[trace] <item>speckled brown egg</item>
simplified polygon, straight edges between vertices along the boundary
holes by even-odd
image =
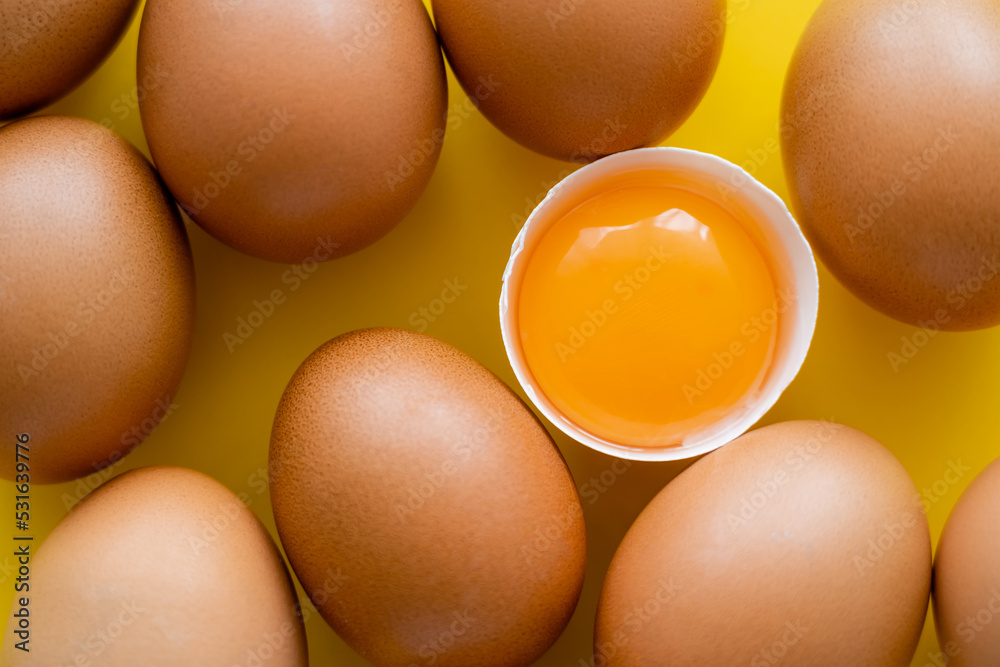
[[[321,346],[298,369],[282,397],[274,423],[270,453],[271,497],[279,533],[292,567],[323,617],[349,645],[373,663],[385,667],[431,664],[441,667],[528,666],[553,643],[570,619],[581,590],[585,566],[585,533],[582,509],[573,480],[557,448],[537,419],[506,385],[467,355],[436,339],[402,330],[373,329],[348,333]]]
[[[140,101],[143,125],[155,163],[173,194],[196,222],[221,241],[248,254],[269,260],[298,263],[309,257],[320,261],[353,253],[385,235],[410,211],[430,180],[444,138],[447,92],[443,61],[430,18],[420,0],[366,0],[254,2],[231,0],[149,0],[144,11],[138,47],[138,76],[158,71],[161,83]]]
[[[0,120],[16,117],[41,108],[66,94],[91,74],[111,51],[131,21],[139,0],[0,0]]]
[[[15,122],[0,129],[0,322],[0,431],[13,435],[2,442],[0,474],[13,480],[15,434],[30,435],[31,478],[34,483],[61,482],[92,473],[119,460],[176,411],[173,401],[189,354],[194,318],[194,280],[192,259],[186,233],[175,205],[145,158],[122,138],[93,122],[69,117],[38,117]]]
[[[912,481],[893,455],[872,438],[847,426],[806,421],[779,424],[755,430],[694,464],[659,493],[633,524],[613,559],[601,594],[595,634],[596,663],[608,667],[686,665],[734,666],[808,665],[815,667],[904,667],[910,664],[925,619],[931,576],[931,549],[927,521]]]
[[[582,163],[619,151],[656,144],[674,132],[694,110],[708,88],[719,61],[729,18],[726,0],[617,0],[613,2],[574,0],[433,0],[434,17],[449,63],[471,99],[496,127],[524,146],[548,156]]]
[[[15,632],[19,619],[9,616],[0,665],[6,667],[99,665],[103,667],[216,667],[235,665],[305,667],[307,663],[305,635],[291,579],[276,545],[252,512],[230,491],[211,478],[190,469],[153,466],[128,472],[100,487],[71,511],[47,538],[31,561],[29,653],[13,648],[22,639]],[[16,598],[11,614],[21,608]]]
[[[941,652],[949,658],[949,667],[988,667],[996,664],[1000,651],[1000,461],[995,461],[980,474],[965,491],[952,511],[941,537],[936,555],[933,597],[937,632]]]
[[[813,246],[830,271],[862,301],[896,319],[928,329],[971,330],[1000,324],[1000,75],[1000,4],[991,0],[826,0],[813,17],[794,55],[786,81],[783,106],[783,150],[794,207]]]

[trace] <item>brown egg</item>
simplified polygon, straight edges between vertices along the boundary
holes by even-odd
[[[270,667],[306,667],[307,661],[305,635],[292,582],[277,547],[256,517],[234,494],[210,477],[185,468],[155,467],[130,471],[103,485],[77,506],[53,531],[31,560],[28,653],[16,649],[19,605],[16,598],[3,640],[2,667],[99,665],[103,667],[220,667],[232,665],[266,665]]]
[[[11,118],[37,110],[63,96],[89,76],[110,53],[131,22],[138,0],[4,0],[0,5],[0,120]]]
[[[118,461],[176,409],[173,401],[190,349],[194,315],[194,274],[188,240],[175,205],[145,158],[122,138],[93,122],[69,117],[38,117],[15,122],[0,129],[0,321],[0,432],[30,435],[31,478],[34,483],[62,482],[93,472]],[[15,440],[11,437],[2,439],[0,475],[13,480]]]
[[[443,142],[447,105],[447,90],[442,57],[430,19],[420,0],[365,0],[257,2],[186,0],[148,0],[143,16],[138,51],[138,77],[158,72],[161,83],[140,102],[143,124],[154,160],[169,188],[196,222],[221,241],[248,254],[275,261],[300,262],[309,257],[320,260],[347,255],[369,245],[391,230],[411,209],[429,181]]]
[[[867,435],[848,427],[822,422],[787,422],[755,430],[694,464],[659,493],[633,524],[612,561],[600,599],[595,638],[595,660],[606,667],[641,665],[771,666],[776,664],[840,667],[903,667],[910,664],[924,622],[931,578],[931,551],[927,520],[911,479],[892,454]]]
[[[617,0],[613,2],[573,0],[538,2],[530,0],[433,0],[434,17],[448,60],[467,93],[492,123],[520,144],[549,156],[582,163],[619,151],[656,144],[674,132],[694,110],[708,88],[719,61],[728,17],[726,0]]]
[[[273,428],[270,454],[271,494],[278,531],[292,567],[323,617],[351,647],[380,667],[432,664],[441,667],[528,666],[554,642],[570,619],[580,593],[585,569],[585,533],[582,510],[574,483],[559,452],[538,420],[506,385],[467,355],[436,339],[402,330],[374,329],[344,334],[321,347],[299,367],[282,397]]]
[[[1000,324],[1000,63],[1000,4],[993,0],[826,0],[813,17],[793,58],[786,82],[783,107],[783,152],[795,210],[818,255],[834,275],[862,301],[896,319],[929,329],[968,330]]]
[[[984,470],[965,491],[952,511],[941,537],[936,555],[933,598],[937,631],[941,652],[950,658],[948,665],[952,667],[990,667],[996,664],[1000,653],[1000,461],[995,461]]]

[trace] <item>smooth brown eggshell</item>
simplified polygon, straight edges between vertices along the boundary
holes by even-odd
[[[14,649],[13,616],[8,621],[0,664],[4,667],[99,665],[103,667],[215,667],[256,664],[272,667],[306,667],[306,642],[292,581],[276,546],[257,518],[234,494],[213,479],[191,469],[152,466],[128,472],[103,485],[83,501],[53,530],[32,560],[30,600],[31,625],[30,654]]]
[[[942,652],[951,658],[949,667],[989,667],[996,664],[1000,653],[1000,462],[995,461],[982,472],[965,491],[952,511],[941,537],[936,556],[933,598],[938,637]]]
[[[604,657],[606,667],[680,665],[807,665],[813,667],[904,667],[910,664],[925,619],[931,576],[931,549],[927,521],[912,481],[892,454],[869,436],[843,425],[807,421],[776,424],[751,432],[694,464],[660,492],[635,521],[614,557],[602,590],[596,626],[596,654]]]
[[[495,126],[522,145],[548,156],[576,162],[589,161],[619,151],[655,144],[674,132],[694,110],[708,88],[720,58],[728,16],[726,0],[618,0],[614,2],[554,0],[433,0],[434,17],[448,60],[467,93]]]
[[[15,433],[30,435],[31,478],[34,483],[60,482],[83,476],[118,461],[174,411],[173,401],[189,354],[194,320],[194,272],[189,243],[175,204],[144,157],[121,137],[90,121],[66,117],[38,117],[15,122],[0,130],[0,319],[0,431],[11,435],[2,440],[0,474],[13,480]]]
[[[16,117],[38,109],[63,96],[89,76],[112,50],[131,22],[138,0],[2,0],[0,4],[0,120]]]
[[[930,329],[971,330],[1000,324],[1000,51],[1000,5],[994,0],[826,0],[810,22],[793,57],[785,86],[783,109],[783,152],[795,211],[818,255],[844,286],[873,308],[902,321]]]
[[[299,367],[282,397],[273,428],[270,454],[271,496],[281,542],[302,585],[333,629],[365,658],[383,667],[429,664],[444,667],[528,666],[553,643],[570,619],[580,593],[585,569],[585,533],[582,509],[573,480],[557,448],[537,419],[506,385],[467,355],[436,339],[403,330],[373,329],[344,334],[322,346]]]
[[[202,0],[148,0],[143,16],[138,49],[138,78],[157,76],[158,83],[140,102],[143,125],[155,163],[173,194],[196,222],[226,244],[262,259],[297,263],[309,258],[323,260],[355,252],[383,236],[407,214],[427,185],[441,149],[447,110],[447,90],[442,56],[428,14],[419,0],[381,0],[209,2]]]

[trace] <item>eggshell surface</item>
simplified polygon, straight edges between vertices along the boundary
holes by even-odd
[[[821,260],[850,291],[874,308],[901,321],[934,330],[972,330],[996,325],[1000,320],[1000,126],[1000,8],[994,0],[829,0],[821,5],[803,35],[790,66],[784,92],[782,144],[794,209]]]
[[[31,478],[34,483],[60,482],[79,477],[115,463],[146,437],[169,412],[189,354],[194,318],[194,274],[188,240],[175,205],[145,158],[123,139],[95,123],[70,117],[38,117],[15,122],[0,130],[0,319],[0,430],[10,434],[31,434]],[[0,473],[13,480],[15,439],[3,441]]]
[[[31,563],[31,652],[14,650],[13,617],[8,620],[0,665],[10,667],[99,664],[103,667],[208,667],[261,664],[277,667],[306,667],[305,632],[296,611],[296,597],[279,551],[259,521],[233,493],[204,474],[183,468],[155,467],[130,471],[101,486],[74,509],[49,536]]]
[[[440,667],[529,665],[552,644],[569,621],[581,590],[586,549],[582,507],[569,471],[545,429],[512,391],[476,361],[439,340],[403,330],[376,329],[351,332],[328,342],[307,359],[293,377],[279,405],[272,434],[270,465],[272,503],[281,539],[296,574],[324,618],[351,647],[377,665],[406,667],[431,660]]]
[[[934,597],[935,620],[942,651],[951,658],[949,665],[953,667],[985,667],[996,664],[1000,651],[1000,570],[1000,463],[994,461],[972,483],[962,495],[949,517],[941,538],[935,560]]]
[[[492,123],[520,144],[549,156],[582,163],[619,151],[655,144],[675,131],[693,111],[705,93],[719,63],[728,17],[726,0],[621,0],[614,2],[503,0],[433,0],[434,17],[448,60],[467,93]]]
[[[110,53],[128,26],[139,0],[1,0],[0,5],[0,120],[16,117],[36,110],[54,101],[82,82]]]
[[[771,664],[888,667],[909,665],[924,622],[931,577],[931,550],[927,521],[912,481],[892,454],[869,436],[848,427],[822,422],[787,422],[755,430],[694,464],[659,493],[633,524],[612,561],[602,592],[595,633],[595,655],[606,665],[767,665]]]
[[[443,61],[430,19],[420,0],[385,0],[204,2],[199,0],[149,0],[144,11],[138,49],[138,77],[158,71],[160,84],[140,101],[144,129],[155,162],[169,188],[196,222],[221,241],[246,253],[269,260],[296,263],[311,255],[326,259],[353,253],[383,236],[408,213],[428,183],[443,143],[447,98]]]

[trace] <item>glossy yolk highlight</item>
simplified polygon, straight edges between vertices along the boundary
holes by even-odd
[[[520,290],[518,316],[520,336],[528,367],[545,395],[565,417],[593,435],[616,444],[637,447],[680,446],[685,436],[710,426],[739,409],[760,389],[771,361],[777,335],[776,291],[768,262],[738,220],[724,208],[699,194],[675,187],[638,183],[600,192],[556,222],[545,233],[528,260]]]

